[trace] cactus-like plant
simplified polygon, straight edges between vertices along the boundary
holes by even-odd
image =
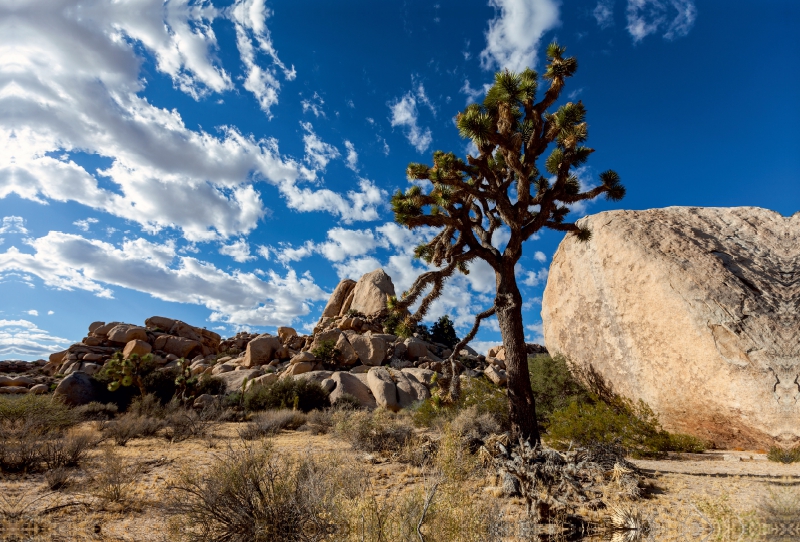
[[[117,390],[122,386],[126,387],[134,385],[138,388],[142,397],[146,395],[144,383],[144,377],[152,368],[152,355],[148,354],[142,357],[134,354],[127,358],[124,358],[122,352],[118,352],[105,364],[104,369],[105,373],[110,377],[111,381],[107,386],[108,390],[113,392]]]
[[[182,358],[177,361],[179,373],[175,380],[176,390],[175,395],[183,405],[195,399],[197,389],[199,381],[198,377],[192,375],[190,361]]]

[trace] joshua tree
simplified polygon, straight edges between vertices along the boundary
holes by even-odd
[[[543,227],[570,233],[585,241],[590,238],[591,232],[565,220],[570,211],[569,205],[605,194],[607,198],[616,201],[624,197],[625,191],[614,170],[601,173],[599,186],[583,192],[573,169],[584,163],[594,150],[583,145],[588,136],[584,105],[580,102],[563,104],[553,114],[546,111],[558,100],[566,79],[575,73],[578,64],[574,57],[564,57],[564,47],[554,43],[547,48],[548,63],[543,77],[550,84],[541,101],[536,102],[538,74],[529,68],[519,73],[500,71],[482,104],[471,104],[455,118],[461,136],[472,140],[478,150],[478,156],[468,155],[465,162],[452,153],[434,152],[432,166],[412,162],[407,169],[409,180],[430,180],[431,188],[425,191],[418,185],[393,195],[392,202],[396,222],[412,229],[425,226],[439,230],[430,241],[417,247],[415,255],[429,264],[432,270],[422,274],[400,300],[391,300],[390,307],[398,314],[404,313],[426,292],[416,313],[407,315],[401,327],[411,330],[424,316],[432,303],[441,293],[444,282],[457,271],[467,275],[471,261],[482,258],[496,273],[496,297],[493,305],[477,315],[472,329],[456,346],[450,360],[450,399],[458,398],[459,391],[457,353],[475,336],[482,320],[493,315],[497,316],[505,349],[511,426],[515,435],[535,442],[539,440],[534,401],[529,377],[522,314],[522,299],[515,276],[515,266],[522,255],[523,243]],[[511,236],[502,251],[492,243],[493,233],[506,227]],[[536,163],[552,147],[544,163],[544,174]]]

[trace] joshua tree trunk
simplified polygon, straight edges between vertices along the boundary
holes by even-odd
[[[513,437],[520,437],[524,440],[530,439],[531,445],[540,441],[535,408],[535,404],[528,367],[522,315],[522,299],[512,268],[510,272],[500,272],[496,274],[497,293],[495,305],[497,317],[505,350],[505,362],[508,380],[508,390],[511,430]]]

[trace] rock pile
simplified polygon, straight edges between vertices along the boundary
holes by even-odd
[[[387,317],[386,302],[395,292],[392,280],[381,268],[361,277],[360,281],[342,280],[333,293],[311,335],[300,334],[292,327],[278,327],[276,335],[242,332],[224,340],[216,333],[173,319],[157,316],[146,319],[143,326],[119,322],[95,322],[90,325],[86,338],[65,350],[51,355],[49,360],[35,367],[40,370],[39,380],[22,385],[23,380],[13,380],[14,384],[4,384],[0,375],[0,393],[6,388],[25,393],[41,380],[47,389],[57,383],[56,394],[77,405],[90,400],[87,376],[95,374],[116,353],[121,352],[124,357],[152,355],[154,362],[162,369],[176,368],[178,359],[191,359],[190,370],[192,374],[219,378],[228,392],[270,384],[282,378],[309,379],[319,383],[330,392],[332,401],[347,395],[354,397],[364,406],[397,410],[429,397],[436,373],[442,373],[452,352],[447,345],[427,341],[418,335],[403,338],[387,332],[384,326]],[[463,374],[469,377],[485,376],[500,386],[506,383],[503,347],[493,349],[492,356],[486,357],[467,347],[457,354]],[[529,344],[530,352],[538,352],[544,348]]]

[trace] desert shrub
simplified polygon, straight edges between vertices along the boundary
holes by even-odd
[[[316,409],[321,409],[330,405],[328,392],[315,382],[305,379],[299,379],[287,378],[273,383],[267,386],[260,386],[251,391],[245,393],[243,402],[245,410],[256,411],[270,409],[297,409],[307,412]]]
[[[708,443],[698,438],[691,435],[676,433],[669,433],[667,446],[664,451],[670,451],[686,453],[701,453],[709,447]]]
[[[72,481],[72,474],[70,470],[66,468],[60,467],[58,468],[46,471],[44,475],[46,484],[49,489],[56,491],[67,488]]]
[[[92,479],[97,496],[104,500],[112,502],[119,502],[126,499],[131,487],[141,474],[139,466],[116,453],[113,448],[106,446],[102,456],[97,462]]]
[[[573,444],[581,446],[596,444],[619,444],[635,457],[661,456],[668,451],[690,451],[698,452],[704,449],[702,441],[686,435],[673,435],[662,429],[653,411],[642,401],[636,404],[618,397],[610,404],[595,397],[593,403],[582,403],[574,401],[564,408],[556,411],[552,414],[547,431],[551,444],[557,447],[564,447]]]
[[[450,424],[449,429],[456,434],[468,440],[481,441],[490,435],[501,433],[502,429],[499,423],[491,413],[485,412],[481,414],[474,405],[463,410],[459,411]]]
[[[509,411],[508,400],[505,389],[498,386],[483,378],[471,378],[466,380],[462,385],[462,392],[456,406],[458,410],[463,410],[472,407],[476,408],[478,414],[488,414],[492,415],[504,430],[509,429]]]
[[[205,472],[187,468],[170,487],[171,497],[169,508],[174,520],[173,527],[176,538],[191,541],[224,540],[232,542],[309,540],[309,534],[333,532],[343,524],[345,498],[353,499],[363,492],[364,478],[355,468],[345,468],[333,458],[307,455],[299,458],[276,456],[269,447],[246,447],[238,449],[230,449]]]
[[[167,413],[167,409],[155,394],[147,394],[144,396],[135,398],[131,403],[127,410],[127,413],[136,416],[163,419]]]
[[[377,409],[373,412],[363,411],[338,411],[334,413],[334,421],[333,432],[337,437],[347,441],[356,449],[368,452],[384,452],[388,453],[399,452],[409,443],[413,436],[413,428],[408,418],[383,409]]]
[[[92,435],[86,432],[80,431],[73,431],[63,436],[46,440],[41,447],[42,459],[47,469],[51,470],[76,467],[86,458],[88,453],[97,443],[97,439]]]
[[[62,403],[49,397],[27,394],[0,398],[0,469],[7,472],[33,472],[43,468],[46,449],[50,442],[61,437],[71,427],[79,421],[76,412]]]
[[[193,438],[202,438],[206,436],[211,428],[217,423],[215,412],[209,410],[208,412],[189,410],[182,408],[178,408],[168,413],[163,420],[163,435],[165,439],[171,442],[181,442]]]
[[[362,408],[360,401],[356,397],[352,395],[347,393],[343,393],[332,403],[332,407],[336,409],[343,410],[357,410]]]
[[[316,359],[321,361],[326,364],[336,364],[336,358],[341,354],[340,350],[336,347],[336,341],[332,340],[319,341],[319,345],[310,351],[315,357]]]
[[[333,409],[315,410],[308,413],[306,417],[306,428],[313,434],[326,434],[331,431],[334,424],[333,417],[333,411],[338,408],[334,405]],[[354,410],[351,407],[344,410]]]
[[[252,440],[273,435],[284,429],[294,430],[305,424],[307,419],[306,415],[301,412],[285,409],[260,412],[256,413],[243,429],[239,433],[241,437],[246,440]]]
[[[528,359],[528,365],[533,392],[536,403],[536,412],[539,423],[546,426],[553,412],[566,407],[572,402],[587,403],[591,401],[589,392],[570,372],[566,359],[562,356],[537,355]]]
[[[94,401],[84,405],[82,405],[75,408],[76,413],[79,418],[85,421],[106,421],[114,418],[119,411],[117,406],[113,403],[102,403]]]
[[[213,376],[211,377],[205,377],[199,380],[196,391],[196,395],[199,396],[204,394],[215,395],[219,395],[224,393],[226,388],[225,382],[217,377]]]
[[[788,464],[791,463],[800,462],[800,447],[788,449],[777,447],[771,447],[767,454],[767,459],[770,461]]]
[[[137,414],[129,412],[124,414],[113,420],[102,424],[101,431],[104,439],[112,439],[118,446],[125,446],[131,439],[153,437],[163,426],[163,421],[157,418]]]
[[[15,396],[0,397],[0,434],[12,436],[20,432],[41,434],[41,435],[60,432],[76,424],[79,420],[77,413],[72,409],[61,402],[45,395],[24,394]]]

